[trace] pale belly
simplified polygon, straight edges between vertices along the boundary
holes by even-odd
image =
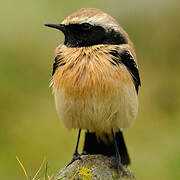
[[[128,85],[123,85],[123,88],[118,87],[114,91],[109,93],[110,94],[104,95],[101,99],[91,93],[88,96],[88,91],[86,97],[82,98],[75,95],[76,94],[67,96],[65,91],[60,89],[54,91],[56,106],[59,117],[64,124],[66,128],[70,129],[74,128],[83,129],[87,129],[93,132],[96,132],[96,134],[100,134],[105,132],[110,133],[112,129],[116,131],[120,128],[127,128],[132,124],[136,117],[138,109],[138,103],[137,96],[136,92],[134,88],[131,84],[126,84]],[[73,89],[70,90],[73,91]]]

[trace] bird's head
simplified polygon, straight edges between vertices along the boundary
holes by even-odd
[[[65,36],[65,39],[64,44],[71,47],[83,47],[95,45],[100,44],[127,44],[129,40],[129,39],[127,34],[113,18],[107,14],[97,9],[93,8],[83,8],[75,12],[63,20],[61,24],[46,24],[44,25],[53,28],[55,28],[63,32]]]

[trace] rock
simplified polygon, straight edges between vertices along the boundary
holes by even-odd
[[[73,162],[73,163],[66,167],[61,170],[56,177],[55,180],[136,180],[135,176],[133,174],[128,168],[124,167],[126,172],[127,173],[120,172],[119,174],[117,170],[117,165],[115,159],[115,157],[108,157],[101,155],[82,155],[81,158],[81,160],[77,160]]]

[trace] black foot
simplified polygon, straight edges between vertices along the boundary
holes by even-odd
[[[128,175],[128,170],[127,169],[123,167],[122,163],[118,160],[117,161],[117,168],[118,174]]]
[[[66,167],[67,167],[73,163],[74,161],[78,160],[82,160],[81,155],[82,154],[76,153],[72,155],[74,156],[73,157],[71,161]]]

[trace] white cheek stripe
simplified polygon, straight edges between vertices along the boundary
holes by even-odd
[[[62,23],[63,24],[67,24],[65,25],[76,23],[81,23],[85,22],[89,23],[93,25],[99,25],[106,28],[113,28],[115,30],[119,30],[119,24],[118,24],[114,22],[112,22],[112,19],[107,17],[107,15],[94,15],[96,16],[88,17],[80,17],[82,18],[75,17],[70,20],[70,23],[69,22],[69,21],[65,19]]]

